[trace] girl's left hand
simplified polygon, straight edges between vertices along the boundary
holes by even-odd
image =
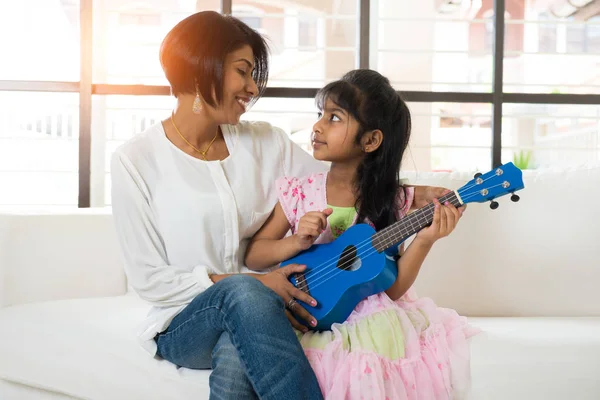
[[[434,198],[433,201],[435,205],[433,220],[431,225],[418,232],[416,238],[430,245],[439,239],[447,236],[454,230],[464,211],[464,206],[458,209],[447,201],[444,205],[440,204],[438,200]]]

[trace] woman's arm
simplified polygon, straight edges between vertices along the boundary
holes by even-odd
[[[149,204],[149,192],[134,166],[126,155],[120,152],[115,152],[111,161],[112,193],[112,208],[118,241],[124,256],[125,269],[129,282],[141,298],[156,306],[177,306],[187,304],[214,283],[209,277],[210,269],[202,265],[195,266],[192,271],[168,263],[166,253],[153,211]]]
[[[278,202],[270,216],[265,223],[252,239],[247,249],[245,257],[245,263],[248,268],[252,270],[263,270],[279,263],[297,254],[302,250],[295,235],[284,237],[290,228],[289,222],[284,212],[280,203]]]
[[[424,207],[432,202],[434,198],[437,199],[441,197],[450,191],[449,189],[441,187],[429,186],[403,185],[406,188],[414,188],[414,199],[411,204],[410,211],[412,211]]]

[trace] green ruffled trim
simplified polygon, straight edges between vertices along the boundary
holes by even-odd
[[[374,353],[392,360],[403,358],[405,357],[405,339],[401,323],[395,310],[385,310],[370,315],[355,323],[337,325],[337,329],[339,330],[342,347],[345,351],[361,351]],[[332,342],[337,339],[332,331],[316,332],[309,332],[303,335],[301,332],[297,331],[297,335],[304,349],[310,349],[323,350]]]

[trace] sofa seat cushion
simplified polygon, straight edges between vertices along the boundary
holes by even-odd
[[[68,300],[29,304],[0,309],[0,378],[80,398],[99,399],[209,399],[208,379],[210,371],[178,368],[166,361],[152,358],[140,345],[134,332],[137,325],[144,317],[150,308],[133,294],[118,297]]]
[[[469,318],[470,322],[483,331],[471,339],[472,400],[530,400],[534,399],[555,400],[573,399],[582,400],[600,400],[600,318]]]
[[[68,300],[23,305],[0,309],[0,378],[21,384],[79,398],[96,399],[208,399],[208,378],[210,372],[178,368],[163,360],[152,359],[139,345],[134,330],[149,308],[132,293],[121,297]],[[473,390],[469,398],[479,400],[562,399],[595,400],[600,397],[600,318],[469,318],[470,322],[483,331],[471,340]]]

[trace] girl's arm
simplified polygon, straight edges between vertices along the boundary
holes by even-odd
[[[428,227],[420,231],[404,253],[397,262],[398,270],[398,276],[394,284],[385,292],[392,300],[396,300],[403,296],[414,283],[417,277],[423,262],[436,241],[448,235],[453,231],[463,212],[464,208],[458,209],[447,202],[443,207],[435,198],[434,200],[435,208],[432,224]]]
[[[433,245],[433,243],[422,239],[417,236],[402,255],[397,262],[398,270],[398,276],[394,284],[385,292],[392,300],[396,300],[403,296],[414,283],[417,277],[423,262]]]
[[[273,266],[297,254],[300,250],[295,235],[284,237],[290,228],[290,224],[284,212],[280,203],[278,202],[270,216],[262,227],[253,237],[248,246],[245,257],[245,264],[251,270],[262,270]]]
[[[277,203],[276,207],[271,215],[260,230],[253,237],[247,249],[245,259],[245,263],[248,268],[252,270],[262,270],[270,267],[288,259],[309,248],[322,232],[326,226],[327,222],[326,218],[331,214],[332,210],[328,208],[322,212],[316,211],[312,211],[303,215],[298,224],[298,228],[296,234],[286,237],[284,236],[290,228],[290,224],[286,216],[280,203]]]

